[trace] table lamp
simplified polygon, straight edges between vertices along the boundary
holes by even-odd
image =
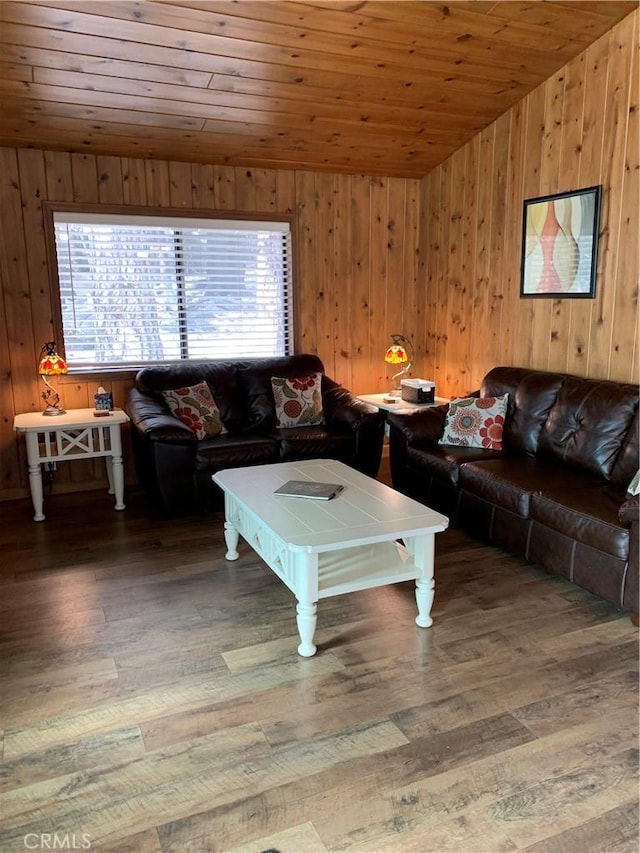
[[[45,416],[57,416],[65,414],[65,410],[60,407],[60,395],[47,379],[48,376],[56,376],[68,373],[68,368],[63,358],[57,354],[55,342],[51,341],[44,344],[41,350],[38,371],[42,378],[47,388],[41,395],[48,407],[41,413]]]
[[[401,376],[408,372],[412,366],[413,356],[413,348],[411,343],[405,336],[398,334],[392,334],[392,344],[387,350],[384,357],[385,363],[397,365],[400,364],[404,365],[392,378],[392,386],[395,386],[395,380],[399,380]],[[401,397],[401,387],[392,387],[387,399],[397,399]]]

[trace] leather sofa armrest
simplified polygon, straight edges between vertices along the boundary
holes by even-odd
[[[386,414],[377,407],[360,400],[348,390],[331,379],[325,376],[323,380],[323,406],[327,428],[354,435],[354,452],[352,466],[368,476],[375,477],[379,468],[382,455]]]
[[[127,409],[132,425],[131,434],[135,466],[138,478],[158,508],[164,515],[173,516],[189,511],[197,505],[197,497],[194,470],[197,442],[195,434],[177,418],[172,415],[168,407],[158,395],[133,388],[128,394]]]
[[[640,495],[636,495],[634,496],[629,496],[620,507],[618,512],[618,516],[621,523],[630,528],[634,523],[639,524],[640,522]]]
[[[354,431],[364,428],[373,427],[377,432],[378,425],[385,423],[385,414],[376,407],[360,400],[347,389],[325,376],[323,380],[323,392],[322,396],[324,413],[327,425],[333,428],[342,428]]]
[[[625,575],[621,606],[631,614],[633,624],[638,626],[640,622],[639,614],[640,610],[640,495],[629,496],[619,508],[618,516],[621,523],[630,528],[629,537],[629,553],[627,570]]]
[[[407,444],[412,446],[433,443],[437,442],[443,434],[446,415],[448,408],[447,404],[437,406],[408,413],[389,413],[387,420],[391,430],[397,430],[402,436]]]
[[[181,444],[195,444],[196,438],[192,430],[171,413],[167,405],[155,395],[132,388],[128,394],[127,408],[132,424],[147,441]]]

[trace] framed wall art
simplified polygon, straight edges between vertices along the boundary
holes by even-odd
[[[595,298],[595,289],[601,190],[601,185],[590,188],[525,200],[523,212],[521,279],[520,296],[525,297],[580,298]]]

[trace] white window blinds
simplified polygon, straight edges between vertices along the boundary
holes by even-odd
[[[291,350],[291,246],[289,222],[268,222],[53,212],[65,356],[70,368],[134,367],[159,362],[287,355]]]

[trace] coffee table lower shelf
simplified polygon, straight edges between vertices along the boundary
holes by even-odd
[[[227,493],[225,497],[225,538],[228,550],[224,558],[235,561],[239,556],[237,549],[240,534],[297,598],[296,617],[300,640],[297,652],[304,657],[314,656],[317,648],[313,642],[317,619],[317,601],[324,598],[409,580],[416,580],[415,594],[418,612],[415,622],[420,627],[432,626],[430,612],[434,596],[433,561],[434,534],[421,534],[406,538],[403,544],[396,540],[387,540],[322,551],[290,548],[242,507]]]

